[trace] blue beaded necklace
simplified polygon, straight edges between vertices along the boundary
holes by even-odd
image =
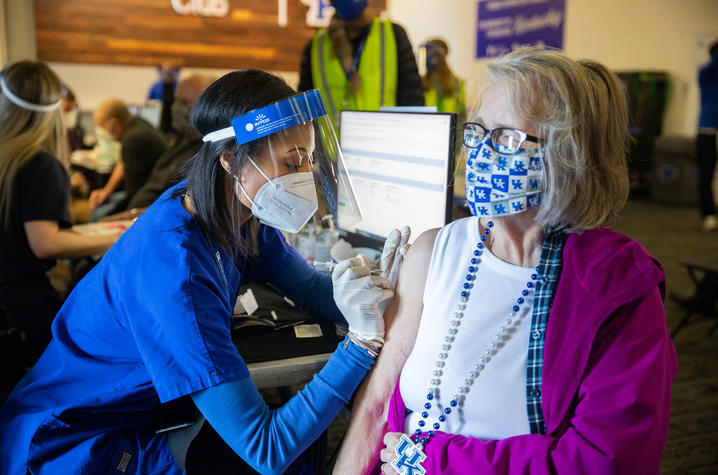
[[[538,278],[538,266],[517,299],[503,325],[482,356],[470,372],[468,377],[449,402],[449,407],[444,408],[438,419],[432,426],[433,430],[424,431],[432,404],[438,392],[438,388],[448,354],[456,334],[473,286],[481,256],[486,248],[486,241],[494,225],[493,221],[488,221],[470,261],[467,274],[459,298],[459,302],[441,346],[441,350],[436,361],[426,398],[425,409],[421,414],[422,419],[418,421],[419,428],[414,432],[417,437],[415,445],[410,439],[404,435],[395,449],[398,458],[391,463],[399,473],[405,473],[411,461],[412,473],[424,473],[420,463],[425,459],[423,448],[434,435],[434,430],[438,430],[441,425],[457,406],[461,404],[473,383],[492,358],[509,338],[513,328],[519,325],[523,316],[519,312],[530,293],[535,287],[535,282]],[[412,454],[406,451],[412,449]]]

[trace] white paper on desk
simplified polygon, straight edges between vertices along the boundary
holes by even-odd
[[[300,325],[294,326],[295,338],[310,338],[321,337],[322,333],[321,326],[317,324],[308,324],[304,325]]]
[[[258,304],[254,295],[250,287],[245,293],[239,296],[238,301],[243,308],[247,315],[250,315],[258,309]],[[237,309],[237,305],[235,305],[235,314]]]
[[[129,220],[124,220],[100,222],[96,222],[76,225],[72,226],[71,230],[76,233],[86,236],[108,235],[126,231],[135,221],[131,219]]]

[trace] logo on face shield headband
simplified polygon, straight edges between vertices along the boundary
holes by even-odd
[[[245,127],[246,131],[251,132],[254,128],[253,124],[249,123],[247,123]]]
[[[268,119],[264,114],[258,114],[255,118],[255,123],[254,125],[255,127],[262,124],[266,123],[270,121],[269,117]]]

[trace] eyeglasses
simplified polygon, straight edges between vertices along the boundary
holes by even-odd
[[[514,154],[520,151],[523,145],[527,142],[541,144],[542,140],[537,137],[528,134],[520,130],[509,128],[498,128],[491,130],[478,123],[472,122],[468,122],[463,125],[463,141],[466,146],[470,148],[477,148],[483,139],[488,135],[492,144],[498,151],[508,154]]]

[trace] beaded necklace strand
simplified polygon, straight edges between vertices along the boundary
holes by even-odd
[[[424,406],[425,410],[421,413],[422,419],[418,421],[419,428],[415,432],[417,438],[415,444],[404,435],[395,450],[398,458],[391,463],[400,473],[404,473],[408,463],[407,449],[413,446],[412,462],[417,469],[424,470],[419,463],[425,459],[423,448],[434,435],[434,431],[439,429],[441,425],[457,406],[462,404],[471,387],[489,362],[509,338],[524,316],[520,313],[521,307],[535,288],[535,282],[538,278],[538,268],[530,275],[530,279],[512,307],[510,312],[492,341],[469,373],[467,377],[449,402],[449,407],[445,407],[438,418],[439,422],[435,422],[430,430],[424,432],[423,428],[427,425],[428,411],[432,406],[432,402],[438,394],[444,367],[462,319],[473,287],[481,256],[486,248],[486,241],[494,225],[493,221],[488,221],[471,259],[456,309],[449,323],[449,327],[441,345],[432,375]]]

